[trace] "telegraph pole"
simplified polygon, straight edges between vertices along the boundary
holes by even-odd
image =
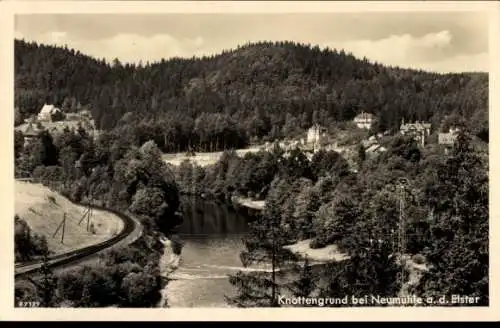
[[[78,223],[79,226],[81,223],[86,217],[89,211],[89,210],[88,206],[85,210],[83,215],[82,216],[82,217]]]
[[[88,203],[83,215],[82,216],[82,217],[78,223],[79,226],[85,219],[87,219],[87,223],[86,230],[89,231],[90,225],[90,218],[92,214],[92,194],[87,189],[87,197]]]
[[[87,224],[87,231],[89,231],[90,227],[90,221],[92,210],[90,200],[89,201],[88,215]]]
[[[405,213],[404,214],[405,206],[405,199],[406,191],[405,186],[409,183],[408,179],[404,178],[400,178],[399,181],[400,192],[399,199],[399,224],[398,243],[398,247],[400,255],[401,271],[401,289],[403,286],[404,282],[405,266],[403,262],[403,257],[406,252],[406,244],[407,240],[406,236]]]
[[[65,228],[66,216],[66,212],[64,212],[63,217],[63,219],[56,230],[52,236],[53,239],[61,228],[62,228],[62,232],[61,239],[60,243],[63,244],[64,238]]]
[[[64,212],[63,217],[62,233],[61,240],[61,244],[63,244],[65,231],[66,214],[66,213],[67,212]]]

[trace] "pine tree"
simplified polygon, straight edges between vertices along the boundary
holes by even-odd
[[[434,221],[431,226],[432,240],[426,255],[428,260],[432,265],[429,271],[422,278],[419,290],[424,296],[434,296],[458,294],[480,297],[479,303],[470,305],[487,305],[489,301],[489,255],[488,246],[489,242],[488,227],[489,214],[488,205],[488,157],[481,158],[480,154],[472,145],[472,140],[467,133],[462,132],[458,136],[452,152],[444,164],[437,170],[437,181],[428,186],[427,195],[429,202],[434,209],[433,213]]]
[[[41,266],[40,271],[42,275],[42,279],[40,285],[42,297],[42,307],[54,307],[55,305],[56,278],[55,278],[49,262],[48,253],[45,253],[43,257],[43,261]]]
[[[285,242],[281,227],[281,211],[278,200],[283,188],[273,188],[268,197],[263,215],[250,223],[250,231],[245,241],[246,247],[246,251],[242,252],[241,257],[244,266],[266,263],[271,265],[270,271],[239,272],[235,275],[230,275],[230,282],[237,288],[238,292],[235,297],[226,297],[228,302],[239,307],[279,307],[278,300],[282,286],[280,281],[283,273],[282,269],[294,259],[293,255],[288,251],[283,248]],[[280,184],[275,181],[275,186],[281,186],[284,184]]]
[[[317,287],[319,277],[314,274],[312,266],[311,266],[308,258],[306,257],[302,265],[297,265],[298,276],[297,280],[293,281],[290,285],[290,289],[293,295],[297,297],[310,297]]]
[[[358,167],[362,168],[361,167],[363,163],[366,159],[366,152],[364,147],[361,143],[358,147],[358,155],[357,159],[358,163]]]

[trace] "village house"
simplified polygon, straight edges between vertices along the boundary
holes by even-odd
[[[447,145],[449,146],[453,145],[457,137],[458,133],[459,130],[457,129],[450,128],[448,133],[439,133],[438,136],[438,143],[443,145]]]
[[[446,146],[445,152],[448,153],[449,148],[454,145],[458,135],[459,129],[454,128],[450,128],[448,133],[439,133],[438,136],[438,144]]]
[[[368,157],[374,157],[386,151],[387,151],[387,149],[379,144],[377,139],[375,136],[371,136],[369,139],[365,140],[362,141],[362,145],[365,149],[365,152]]]
[[[400,128],[400,133],[403,135],[407,135],[411,136],[422,146],[424,146],[426,138],[430,135],[431,124],[429,123],[416,121],[415,123],[409,123],[405,124],[403,119]]]
[[[35,124],[29,123],[24,130],[20,131],[23,133],[24,141],[24,146],[26,146],[31,142],[39,137],[40,132],[44,131],[34,125]]]
[[[44,105],[36,118],[40,121],[50,122],[58,120],[63,116],[61,110],[53,105],[44,104]]]
[[[326,135],[325,130],[325,128],[320,126],[319,124],[314,124],[307,132],[307,136],[306,141],[307,145],[310,145],[315,149],[319,148],[320,144],[321,137],[323,137]]]
[[[363,111],[354,118],[354,123],[356,124],[358,128],[365,129],[370,129],[373,123],[374,119],[374,115],[370,113],[367,113]]]

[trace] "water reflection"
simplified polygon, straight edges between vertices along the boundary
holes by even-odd
[[[237,212],[226,205],[215,202],[194,197],[186,197],[182,199],[183,224],[176,229],[184,244],[181,256],[182,260],[180,266],[170,277],[176,280],[170,281],[167,287],[168,302],[171,307],[226,307],[225,296],[235,293],[228,280],[228,274],[236,273],[242,266],[240,254],[244,247],[243,239],[248,230],[247,217]]]
[[[243,235],[248,231],[247,218],[224,204],[218,203],[214,201],[205,200],[197,197],[184,197],[182,200],[183,224],[176,229],[178,234],[188,238],[205,236],[218,237],[234,235]]]

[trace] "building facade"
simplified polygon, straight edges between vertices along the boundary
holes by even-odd
[[[319,125],[320,124],[315,124],[307,131],[306,144],[307,145],[312,146],[314,150],[315,149],[319,148],[321,139],[325,134],[325,128]]]
[[[445,133],[439,133],[438,136],[438,143],[442,145],[451,146],[454,144],[458,135],[458,131],[460,130],[451,128],[450,127],[449,132]]]
[[[37,117],[38,120],[41,121],[51,122],[53,120],[53,116],[61,115],[62,114],[61,110],[53,105],[49,105],[45,104],[42,108]]]
[[[363,112],[359,113],[354,119],[354,123],[356,124],[358,128],[365,129],[370,129],[373,123],[374,119],[374,115],[369,113]]]
[[[24,145],[25,147],[34,140],[36,140],[39,136],[40,132],[44,131],[43,130],[35,126],[31,123],[29,123],[23,131],[22,131],[24,139]]]
[[[400,134],[405,135],[412,136],[421,146],[425,146],[426,139],[430,134],[431,128],[431,124],[426,122],[421,122],[417,121],[414,123],[409,123],[405,124],[403,119],[400,128]]]

